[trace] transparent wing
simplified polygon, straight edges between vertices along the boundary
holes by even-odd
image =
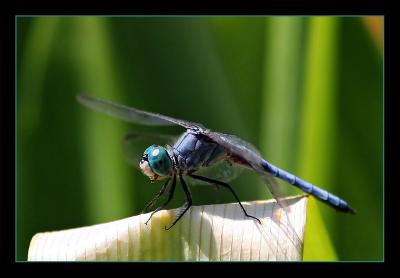
[[[120,104],[113,103],[113,102],[85,95],[78,95],[77,99],[82,105],[86,106],[95,110],[120,119],[129,122],[145,125],[161,126],[170,125],[179,125],[188,129],[200,129],[205,128],[200,124],[191,122],[171,117],[156,113],[149,112],[133,108]]]
[[[238,165],[231,165],[228,161],[224,160],[220,160],[220,161],[211,166],[207,167],[203,167],[196,171],[195,174],[198,175],[217,180],[225,182],[229,182],[237,178],[242,172],[243,168]],[[189,175],[184,178],[192,185],[210,185],[209,183],[196,179],[191,178]]]
[[[247,160],[262,160],[261,154],[253,145],[246,141],[234,135],[226,134],[207,130],[202,133],[217,143],[223,146],[229,150],[233,153],[241,156]]]
[[[179,137],[177,136],[165,134],[145,133],[134,132],[130,132],[124,137],[123,147],[123,151],[125,159],[133,166],[140,170],[139,165],[139,161],[143,154],[146,148],[153,144],[164,146],[167,144],[172,145],[176,140]]]
[[[301,249],[302,243],[298,235],[294,229],[288,216],[289,208],[287,202],[283,199],[284,197],[279,188],[279,185],[273,176],[264,170],[261,164],[263,160],[258,150],[248,142],[236,136],[232,135],[209,131],[203,133],[212,140],[226,148],[229,152],[240,160],[240,163],[247,163],[247,166],[256,172],[266,185],[272,195],[282,209],[287,226],[281,225],[286,231],[295,247],[299,250]]]
[[[284,196],[279,189],[279,185],[275,178],[269,174],[264,171],[256,170],[256,171],[267,186],[272,195],[276,200],[278,204],[282,209],[284,218],[282,219],[279,215],[275,215],[275,220],[278,220],[280,226],[284,232],[288,237],[295,248],[301,253],[303,244],[297,233],[294,228],[292,222],[289,217],[290,208],[288,203]]]

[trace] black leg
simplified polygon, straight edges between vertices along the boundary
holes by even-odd
[[[211,179],[204,177],[192,174],[189,174],[192,178],[200,180],[207,182],[211,184],[218,185],[222,186],[230,190],[241,207],[243,211],[246,216],[252,218],[256,220],[261,224],[261,221],[257,218],[248,214],[242,205],[238,197],[230,185],[226,183],[216,180]]]
[[[178,221],[186,212],[191,206],[192,205],[192,201],[191,194],[181,174],[179,174],[180,181],[184,192],[186,197],[186,201],[185,203],[180,210],[177,216],[173,222],[168,228],[166,227],[165,226],[165,230],[168,230],[174,226]]]
[[[166,190],[168,185],[170,181],[170,178],[168,178],[164,185],[162,187],[159,193],[148,203],[142,211],[141,214],[146,213],[147,209],[152,208],[154,204]]]
[[[151,219],[154,214],[165,207],[172,199],[174,194],[176,182],[176,175],[174,175],[171,187],[169,191],[168,199],[167,200],[164,204],[159,207],[154,211],[151,214],[149,218],[145,223],[147,226],[148,221]]]

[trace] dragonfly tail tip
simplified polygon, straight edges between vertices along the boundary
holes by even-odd
[[[348,205],[347,204],[347,208],[346,212],[347,212],[354,215],[357,214],[357,211]]]

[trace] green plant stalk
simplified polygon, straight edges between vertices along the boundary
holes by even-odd
[[[32,20],[31,27],[25,41],[17,41],[18,47],[22,53],[17,54],[18,64],[17,62],[18,80],[16,100],[17,104],[17,117],[16,115],[17,127],[16,141],[17,149],[16,187],[17,209],[17,224],[16,228],[17,232],[17,257],[25,256],[29,241],[28,237],[29,231],[33,228],[24,220],[35,216],[29,208],[34,187],[29,186],[33,176],[31,165],[32,161],[36,162],[36,158],[32,158],[31,153],[31,143],[37,132],[35,132],[41,121],[43,121],[42,112],[43,93],[45,88],[46,73],[48,69],[48,64],[53,48],[56,31],[59,25],[59,19],[46,17]],[[17,26],[17,32],[23,32]]]
[[[89,219],[94,222],[114,219],[121,215],[129,212],[132,196],[128,181],[128,173],[129,167],[123,158],[122,147],[122,139],[124,135],[123,124],[119,121],[106,117],[82,107],[81,117],[82,127],[81,131],[84,135],[85,140],[82,146],[82,150],[86,166],[85,171],[87,190],[87,200]],[[105,18],[91,17],[93,18],[80,18],[75,21],[75,30],[71,57],[76,59],[76,70],[81,79],[81,87],[83,92],[111,99],[122,93],[119,84],[118,80],[113,71],[114,66],[111,54],[110,40],[107,31],[107,23]]]
[[[310,19],[307,55],[305,69],[304,101],[302,109],[299,142],[298,170],[296,172],[301,177],[327,189],[333,176],[331,170],[333,165],[335,144],[334,140],[335,130],[335,95],[337,44],[338,23],[336,18],[330,17],[314,17]],[[308,227],[305,241],[304,260],[333,260],[337,259],[333,245],[321,215],[313,200],[311,204]]]
[[[267,21],[266,54],[264,65],[265,70],[264,75],[264,81],[263,100],[261,110],[261,148],[271,162],[286,168],[291,167],[296,143],[296,122],[298,106],[299,85],[302,69],[300,65],[302,53],[302,41],[303,25],[304,19],[296,17],[273,17]]]
[[[59,18],[46,17],[42,17],[34,20],[32,24],[32,29],[29,33],[21,59],[21,74],[22,78],[20,88],[18,88],[21,95],[22,102],[21,107],[21,113],[20,118],[25,120],[21,123],[22,131],[32,132],[37,126],[41,119],[42,96],[44,91],[44,85],[49,62],[56,33],[60,21]]]

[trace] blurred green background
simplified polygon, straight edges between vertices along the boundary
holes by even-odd
[[[183,130],[177,127],[151,128],[127,124],[83,107],[74,98],[81,92],[139,108],[199,122],[212,129],[237,135],[253,143],[270,162],[342,197],[359,212],[356,216],[339,213],[311,198],[309,203],[304,254],[304,260],[383,260],[383,87],[382,18],[342,17],[210,17],[143,17],[17,17],[17,88],[16,101],[17,105],[16,242],[17,260],[26,260],[30,239],[38,232],[71,228],[115,220],[138,214],[148,201],[159,191],[161,184],[152,184],[123,158],[122,139],[129,130],[151,131],[177,134]],[[270,198],[265,187],[253,173],[245,173],[232,184],[243,201]],[[222,190],[217,193],[210,187],[191,187],[195,205],[235,201],[230,193]],[[183,196],[179,189],[170,207],[179,207],[183,202]],[[284,183],[282,189],[289,194],[300,194]]]

